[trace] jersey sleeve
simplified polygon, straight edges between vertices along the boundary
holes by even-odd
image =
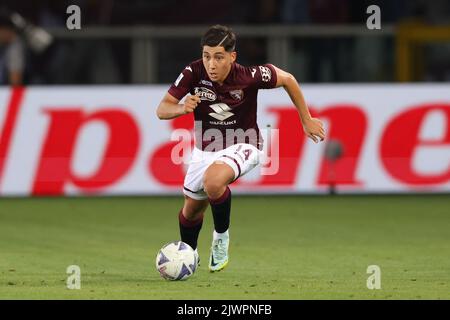
[[[182,71],[176,80],[171,86],[168,91],[168,93],[179,100],[181,100],[186,94],[190,92],[193,84],[193,80],[194,76],[192,67],[189,65]]]
[[[254,80],[255,78],[257,88],[260,89],[268,89],[275,88],[276,86],[277,80],[277,76],[276,71],[273,65],[271,64],[263,64],[265,65],[261,65],[254,67],[253,68],[254,71],[256,69]]]

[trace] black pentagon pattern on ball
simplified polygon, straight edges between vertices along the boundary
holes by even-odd
[[[184,276],[188,276],[192,273],[191,272],[187,266],[183,263],[182,268],[180,272],[180,273],[176,279],[177,280],[181,280]]]
[[[180,245],[179,246],[178,251],[187,250],[188,248],[188,247],[184,242],[180,242]]]
[[[167,262],[169,262],[169,260],[161,251],[160,254],[160,258],[158,262],[158,265],[161,265]]]

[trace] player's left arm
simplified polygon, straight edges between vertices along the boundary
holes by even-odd
[[[316,118],[311,117],[309,110],[302,92],[299,85],[297,81],[293,75],[277,67],[273,66],[275,68],[277,77],[276,87],[283,87],[286,91],[290,97],[297,109],[302,123],[305,134],[315,142],[323,141],[325,137],[325,132],[322,121]]]

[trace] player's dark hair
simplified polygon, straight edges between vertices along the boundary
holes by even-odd
[[[232,29],[228,27],[221,25],[214,25],[209,28],[203,36],[201,40],[201,48],[206,45],[212,47],[219,46],[219,45],[224,47],[225,51],[230,52],[235,51],[236,41],[236,36]]]

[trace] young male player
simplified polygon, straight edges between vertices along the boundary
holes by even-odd
[[[214,223],[213,239],[209,264],[210,272],[218,271],[224,268],[228,262],[229,233],[231,202],[231,192],[228,185],[251,170],[258,164],[263,142],[256,122],[258,90],[284,87],[298,111],[305,134],[315,142],[322,141],[326,135],[321,121],[311,117],[298,83],[292,75],[270,64],[248,67],[236,63],[236,36],[229,27],[216,25],[209,28],[201,39],[202,59],[193,62],[186,67],[161,101],[157,109],[157,114],[160,119],[172,119],[193,112],[195,121],[195,146],[184,182],[184,205],[179,214],[179,224],[181,239],[197,251],[197,241],[203,220],[203,215],[207,207],[211,206]],[[188,94],[183,104],[178,103]]]

